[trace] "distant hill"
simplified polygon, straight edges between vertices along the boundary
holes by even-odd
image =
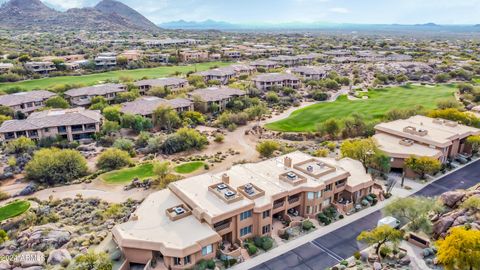
[[[242,26],[231,23],[220,21],[209,20],[201,21],[192,21],[178,20],[180,21],[175,21],[159,24],[160,27],[168,29],[177,29],[200,30],[205,30],[209,29],[222,30],[237,29]]]
[[[24,30],[36,30],[40,31],[61,30],[77,30],[100,31],[160,31],[158,27],[136,11],[125,5],[117,1],[111,0],[103,0],[94,7],[70,9],[64,12],[57,11],[45,5],[39,0],[11,0],[0,7],[0,28]]]

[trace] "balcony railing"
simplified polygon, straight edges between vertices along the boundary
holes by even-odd
[[[282,202],[277,202],[273,204],[273,209],[274,209],[278,208],[283,207],[284,203],[284,201],[280,201]]]
[[[299,201],[300,199],[300,197],[296,197],[292,198],[289,198],[288,200],[289,204],[292,204]]]
[[[225,223],[214,227],[214,228],[216,231],[220,231],[230,227],[230,222],[226,223]]]

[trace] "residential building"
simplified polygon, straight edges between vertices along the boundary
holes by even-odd
[[[143,55],[143,51],[139,50],[127,50],[125,51],[119,55],[121,57],[125,57],[129,62],[131,61],[135,61],[140,60]]]
[[[291,72],[301,77],[305,80],[318,80],[326,78],[330,69],[318,66],[302,66],[300,67],[295,67],[291,69]]]
[[[295,66],[299,64],[299,60],[296,56],[284,55],[280,55],[278,56],[274,56],[269,58],[270,61],[273,61],[277,63],[278,65],[290,67],[291,66]]]
[[[37,73],[42,74],[47,74],[51,72],[56,70],[56,67],[53,62],[47,61],[43,62],[26,62],[24,65],[25,69],[28,71]]]
[[[169,63],[170,55],[165,53],[149,53],[151,54],[146,54],[145,56],[150,62],[154,62],[167,64]]]
[[[267,73],[258,75],[252,79],[257,89],[264,91],[269,91],[276,87],[290,87],[294,89],[299,89],[301,85],[301,80],[294,75],[287,73]]]
[[[118,93],[125,92],[127,91],[126,86],[121,84],[115,84],[109,83],[111,84],[105,84],[73,89],[66,91],[64,94],[71,104],[77,106],[89,106],[91,103],[91,98],[98,96],[102,96],[109,102],[113,101]]]
[[[218,81],[220,84],[225,85],[229,83],[229,80],[237,77],[237,73],[236,72],[233,68],[229,67],[224,67],[220,68],[216,68],[195,73],[193,74],[196,75],[202,76],[205,82],[212,81]]]
[[[22,92],[6,95],[0,96],[0,105],[6,106],[17,112],[19,111],[25,114],[28,114],[38,109],[43,108],[45,104],[44,102],[48,99],[56,95],[57,94],[44,90],[38,90],[36,91],[32,91]]]
[[[170,77],[168,78],[164,78],[152,79],[142,80],[134,82],[134,85],[139,88],[139,92],[143,95],[147,92],[152,88],[157,87],[163,87],[173,92],[176,90],[186,87],[189,85],[187,80],[183,78],[174,77]]]
[[[246,92],[238,89],[225,87],[208,87],[210,88],[198,89],[188,93],[189,98],[195,103],[195,109],[202,112],[206,112],[210,110],[214,107],[220,111],[224,110],[228,102],[237,97],[245,96]]]
[[[217,252],[223,255],[240,256],[241,241],[258,236],[277,234],[273,227],[273,220],[291,220],[293,216],[314,217],[324,209],[331,206],[337,207],[340,212],[349,211],[367,195],[371,193],[374,183],[359,161],[346,158],[339,160],[328,158],[316,158],[300,152],[294,152],[287,155],[263,161],[258,163],[235,165],[228,170],[217,174],[204,174],[170,183],[167,189],[153,193],[139,206],[128,222],[115,226],[112,231],[114,239],[122,251],[126,259],[121,269],[130,269],[130,265],[139,264],[149,267],[152,261],[163,263],[166,268],[174,270],[183,269],[191,269],[199,260],[214,258]]]
[[[108,52],[110,53],[102,53],[98,54],[95,58],[95,65],[100,68],[106,68],[113,67],[117,65],[117,57],[116,53]]]
[[[170,107],[174,109],[179,113],[187,111],[193,111],[194,107],[194,103],[190,100],[182,98],[179,98],[168,100],[157,97],[149,96],[144,96],[133,101],[124,103],[122,105],[121,111],[126,114],[131,114],[140,115],[148,118],[152,118],[154,111],[160,106],[166,106]]]
[[[249,63],[249,65],[256,68],[257,69],[262,68],[266,70],[277,68],[280,66],[277,62],[269,60],[262,59],[262,60],[253,61]]]
[[[179,53],[180,59],[183,62],[198,62],[205,61],[209,59],[209,53],[205,51],[199,51],[189,50],[187,51],[182,51]]]
[[[13,64],[9,63],[0,63],[0,73],[5,73],[11,70],[14,66]]]
[[[225,49],[221,51],[224,58],[233,59],[240,59],[242,55],[240,51],[237,50]]]
[[[71,109],[55,109],[31,113],[25,120],[6,120],[0,127],[0,141],[7,141],[24,136],[36,140],[49,137],[59,137],[70,141],[91,138],[95,133],[99,132],[102,119],[102,114],[98,111],[89,110],[80,107]]]
[[[459,124],[457,122],[440,119],[435,119],[419,115],[412,117],[379,124],[375,126],[376,133],[373,137],[377,142],[381,150],[391,157],[391,167],[395,170],[403,171],[410,177],[415,175],[412,171],[406,168],[404,163],[405,159],[411,156],[425,156],[435,158],[439,160],[443,163],[458,156],[458,154],[471,152],[470,146],[466,144],[466,139],[470,136],[480,134],[480,129],[475,128]]]

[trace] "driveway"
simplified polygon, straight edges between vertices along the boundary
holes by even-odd
[[[313,270],[322,270],[333,266],[342,260],[351,257],[355,251],[362,250],[365,246],[358,242],[356,238],[361,231],[373,229],[382,215],[381,211],[379,210],[348,224],[332,232],[287,252],[279,256],[255,266],[250,269],[261,270],[306,269]],[[437,196],[447,191],[459,189],[465,189],[471,187],[480,182],[480,159],[430,184],[412,195],[417,196],[425,196],[430,197]]]

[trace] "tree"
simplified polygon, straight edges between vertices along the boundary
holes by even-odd
[[[388,216],[392,216],[396,218],[404,223],[409,223],[409,228],[415,231],[421,230],[427,233],[431,231],[432,225],[431,221],[428,215],[432,212],[439,213],[443,210],[443,206],[435,200],[430,198],[418,197],[408,197],[404,198],[400,198],[396,199],[389,204],[384,208],[384,214]]]
[[[169,174],[171,170],[170,163],[169,161],[164,161],[160,162],[157,162],[153,164],[153,170],[154,174],[158,176],[159,179],[163,179]]]
[[[12,119],[11,116],[1,115],[0,113],[0,125],[4,122],[8,120],[11,120]]]
[[[204,146],[208,144],[208,139],[203,135],[196,130],[188,128],[181,128],[174,133],[167,137],[162,146],[162,150],[165,154],[169,154],[176,153],[192,149],[201,150]]]
[[[463,269],[480,269],[480,231],[472,229],[468,230],[464,227],[452,227],[449,231],[448,235],[443,239],[438,240],[436,243],[437,249],[437,259],[439,263],[444,265],[446,270]]]
[[[338,134],[340,130],[340,126],[337,120],[332,118],[327,120],[318,126],[318,130],[322,135],[326,135],[331,139],[335,139]]]
[[[182,122],[178,114],[172,107],[168,106],[161,105],[154,111],[153,116],[153,121],[154,125],[160,127],[158,128],[164,129],[170,132],[174,129],[180,127]]]
[[[101,153],[97,161],[96,165],[99,169],[108,170],[113,170],[121,168],[131,164],[131,159],[129,153],[125,151],[118,149],[114,148],[110,148],[105,151]]]
[[[480,135],[475,135],[467,138],[466,142],[471,146],[472,150],[473,153],[476,154],[479,152],[480,148]]]
[[[375,254],[379,255],[380,248],[386,243],[390,242],[394,244],[398,244],[403,238],[403,232],[399,230],[395,229],[388,225],[382,225],[370,231],[365,231],[361,232],[357,239],[359,241],[364,242],[370,245],[376,245]]]
[[[114,121],[119,123],[121,120],[121,110],[120,106],[109,106],[104,108],[102,113],[106,120],[107,119],[109,121]]]
[[[454,98],[446,98],[439,100],[437,103],[437,107],[440,109],[457,108],[458,108],[462,105]]]
[[[36,147],[35,143],[32,139],[22,136],[20,137],[15,139],[7,142],[6,145],[6,152],[12,154],[20,154],[33,151]]]
[[[424,179],[426,174],[434,174],[440,170],[441,168],[441,163],[438,159],[430,157],[420,157],[412,156],[404,160],[405,167],[410,169],[414,172],[419,175],[421,179]]]
[[[105,120],[103,123],[101,130],[103,134],[108,135],[109,135],[116,132],[120,130],[120,126],[118,122]]]
[[[59,108],[64,109],[69,108],[69,103],[63,98],[59,96],[54,96],[45,101],[45,105],[48,107],[53,108]]]
[[[131,140],[127,139],[120,138],[120,139],[115,140],[114,144],[113,142],[113,147],[127,152],[131,155],[129,156],[135,156],[134,144]]]
[[[395,78],[396,82],[401,84],[407,81],[408,81],[408,77],[404,74],[399,74],[401,75],[397,75]]]
[[[9,240],[9,239],[8,235],[5,230],[1,229],[0,230],[0,244],[3,244],[4,242]]]
[[[372,165],[380,165],[374,163],[377,161],[384,161],[379,159],[378,160],[380,154],[383,153],[379,150],[375,141],[371,138],[364,139],[348,140],[343,142],[340,148],[341,153],[342,157],[347,157],[358,160],[363,164],[366,170],[368,170],[368,167]]]
[[[25,168],[27,178],[41,183],[45,183],[51,185],[61,183],[67,183],[78,178],[86,175],[88,171],[87,163],[84,157],[78,151],[69,149],[45,148],[47,149],[42,149],[36,152],[31,160],[27,164]]]
[[[205,122],[205,118],[203,114],[199,112],[193,111],[187,111],[182,114],[182,118],[187,121],[194,125],[198,125],[206,123]]]
[[[110,259],[107,254],[103,252],[99,253],[95,253],[93,250],[88,252],[80,255],[76,257],[73,265],[73,270],[113,270],[113,265]]]
[[[8,107],[9,106],[0,105],[0,115],[8,116],[13,117],[15,112],[12,108]]]
[[[451,78],[449,74],[445,73],[439,73],[441,74],[437,74],[434,79],[435,79],[435,81],[439,83],[443,83],[447,82]]]
[[[276,150],[280,149],[280,145],[278,142],[271,140],[266,140],[257,144],[256,149],[260,154],[261,156],[269,158],[270,157],[271,157]]]
[[[23,63],[31,61],[31,57],[29,55],[25,54],[21,55],[18,59],[18,61]]]
[[[471,126],[480,127],[480,118],[476,117],[473,113],[467,112],[462,112],[455,108],[447,108],[449,109],[439,110],[433,110],[428,112],[426,116],[433,118],[440,118],[453,121],[459,122],[465,125]]]
[[[120,66],[126,66],[128,63],[128,59],[124,56],[118,56],[116,60],[117,60],[117,64]]]

